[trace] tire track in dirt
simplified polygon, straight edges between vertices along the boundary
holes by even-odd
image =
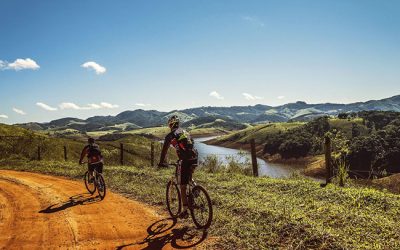
[[[46,249],[50,248],[87,249],[164,249],[200,247],[199,243],[205,239],[207,233],[196,231],[190,228],[178,226],[174,221],[166,219],[144,204],[128,199],[116,194],[109,192],[103,202],[98,198],[87,193],[83,183],[62,178],[26,172],[0,170],[0,249]]]

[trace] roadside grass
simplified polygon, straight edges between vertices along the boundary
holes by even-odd
[[[400,249],[400,196],[368,188],[354,187],[340,188],[334,185],[329,185],[325,188],[321,188],[317,182],[297,177],[289,179],[274,179],[266,177],[256,178],[228,172],[209,173],[199,169],[195,174],[195,179],[208,190],[212,199],[215,212],[214,221],[208,233],[212,236],[217,236],[218,240],[213,243],[215,249],[269,249],[273,248],[306,249]],[[159,169],[147,167],[119,166],[106,166],[105,175],[108,186],[114,191],[152,205],[157,205],[163,210],[165,206],[165,185],[173,173],[174,169]],[[80,180],[86,169],[69,162],[10,162],[0,161],[0,168],[43,173],[47,174],[64,176]]]

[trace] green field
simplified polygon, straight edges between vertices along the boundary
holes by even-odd
[[[223,145],[228,147],[239,148],[249,143],[251,139],[255,139],[256,144],[264,143],[263,142],[268,135],[272,134],[286,131],[291,129],[296,128],[304,124],[303,122],[295,122],[289,123],[283,122],[285,123],[276,123],[262,124],[253,126],[249,126],[248,128],[225,135],[213,140],[212,144],[219,145]]]
[[[400,196],[368,188],[352,187],[341,188],[331,185],[322,189],[317,182],[299,178],[287,179],[257,178],[223,172],[214,174],[199,170],[195,174],[196,179],[208,189],[213,201],[215,213],[214,222],[209,231],[209,236],[218,239],[212,241],[213,249],[275,249],[279,248],[290,249],[400,249],[400,244]],[[158,169],[146,167],[120,166],[106,166],[105,170],[106,182],[112,190],[148,204],[157,206],[165,212],[165,186],[173,171],[172,169]],[[0,168],[43,173],[81,179],[85,169],[77,167],[75,164],[62,162],[33,162],[29,163],[19,162],[9,163],[1,162]]]

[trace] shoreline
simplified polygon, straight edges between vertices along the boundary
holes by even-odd
[[[275,155],[271,156],[263,154],[263,145],[256,145],[256,156],[270,163],[282,164],[294,167],[302,166],[304,169],[301,173],[305,176],[315,178],[325,178],[325,163],[323,155],[311,156],[304,157],[298,158],[282,159],[279,155]],[[250,152],[250,144],[244,144],[236,142],[221,142],[216,139],[212,139],[204,142],[203,143],[210,145],[225,147],[240,150],[244,150]]]

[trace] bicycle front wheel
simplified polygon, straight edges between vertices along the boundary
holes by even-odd
[[[97,179],[97,187],[98,193],[102,201],[105,197],[106,193],[106,186],[103,176],[100,174],[98,174]]]
[[[90,182],[90,178],[89,173],[87,170],[84,176],[84,180],[85,186],[89,193],[93,195],[96,190],[96,186],[94,182],[94,177]]]
[[[181,197],[178,185],[171,181],[169,181],[167,185],[166,192],[166,200],[167,208],[169,213],[172,218],[177,218],[181,211]]]
[[[210,198],[206,190],[202,186],[198,186],[193,187],[191,194],[189,196],[189,200],[190,206],[189,206],[192,219],[197,228],[201,229],[205,229],[209,228],[212,222],[213,214],[212,203]]]

